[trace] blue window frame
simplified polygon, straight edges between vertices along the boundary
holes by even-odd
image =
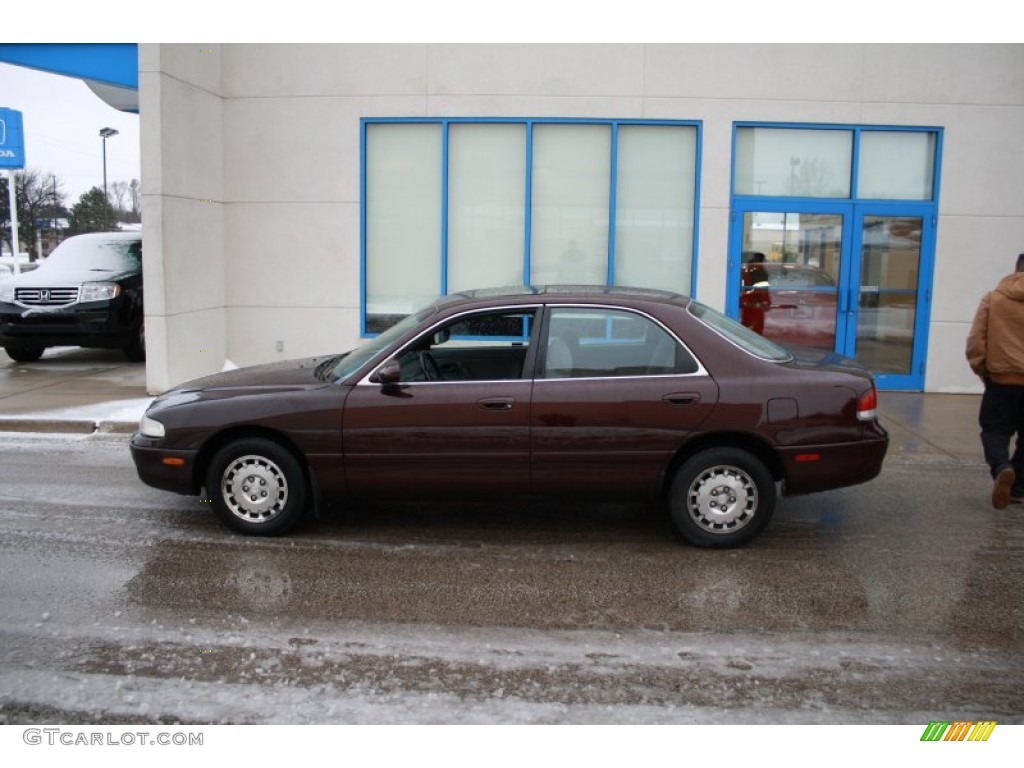
[[[821,345],[860,361],[872,369],[880,389],[920,390],[924,384],[940,184],[943,130],[939,127],[916,126],[803,124],[742,122],[734,124],[730,235],[726,305],[730,315],[739,316],[744,255],[767,249],[755,241],[756,221],[774,216],[782,221],[781,250],[776,249],[775,258],[827,271],[833,287],[800,290],[802,299],[772,302],[768,318],[775,317],[775,330],[765,325],[765,335],[783,343]],[[832,221],[828,246],[820,249],[824,257],[804,260],[814,221]],[[797,222],[791,237],[803,245],[794,253],[787,246],[788,219]],[[749,149],[760,131],[762,161],[752,161]],[[808,135],[805,152],[798,140],[786,146],[786,136]],[[818,185],[811,176],[827,171],[832,175]],[[788,286],[779,284],[768,289],[784,296]],[[814,295],[830,298],[831,310]],[[746,155],[741,157],[740,145],[746,142]],[[796,337],[817,339],[814,344]]]
[[[522,284],[567,282],[551,264],[559,259],[571,260],[575,248],[591,269],[573,272],[586,276],[585,281],[661,288],[675,280],[674,289],[693,294],[696,283],[701,137],[700,121],[615,119],[535,118],[362,118],[361,123],[361,265],[360,288],[361,333],[374,336],[430,296],[511,282],[488,283],[465,255],[467,246],[458,237],[465,228],[465,190],[457,170],[473,166],[457,155],[464,150],[452,140],[463,126],[521,126],[521,148],[506,131],[504,149],[490,156],[507,185],[503,201],[485,201],[491,209],[481,214],[477,235],[494,225],[497,256],[481,247],[479,260],[503,259],[504,271],[496,270]],[[387,294],[379,289],[385,273],[405,272],[406,266],[416,272],[413,289]],[[570,239],[564,252],[555,253],[551,230],[562,236],[577,224],[594,237],[580,248]],[[408,202],[416,209],[406,229],[401,205],[403,161],[408,168],[409,186],[420,193]],[[537,165],[545,157],[558,166],[538,176]],[[378,204],[373,193],[387,187],[391,190],[387,204]],[[386,232],[405,228],[405,241],[390,240]],[[410,131],[409,136],[393,135],[384,141],[386,127]],[[537,199],[551,195],[557,202],[544,208]],[[583,158],[578,168],[572,165],[575,151]],[[510,190],[514,189],[516,204],[509,205]],[[515,259],[515,271],[508,270],[508,259]],[[385,251],[380,263],[370,263]],[[372,218],[387,207],[386,215]]]

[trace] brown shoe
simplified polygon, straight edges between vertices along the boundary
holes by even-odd
[[[995,509],[1003,509],[1009,504],[1011,490],[1016,478],[1014,469],[1008,467],[1000,471],[995,479],[992,494],[992,504]]]

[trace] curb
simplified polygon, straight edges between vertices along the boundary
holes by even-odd
[[[57,420],[6,418],[0,418],[0,432],[20,432],[78,434],[91,434],[95,433],[132,435],[137,427],[137,422],[133,422],[101,420]]]

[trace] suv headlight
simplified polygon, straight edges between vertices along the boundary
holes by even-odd
[[[0,301],[8,303],[12,303],[14,299],[14,285],[10,284],[6,281],[0,282]]]
[[[145,415],[140,419],[139,431],[143,436],[154,438],[161,438],[165,436],[165,426],[160,422]]]
[[[103,282],[94,282],[90,283],[82,283],[79,298],[79,302],[86,302],[110,300],[119,295],[120,291],[120,287],[117,283]]]

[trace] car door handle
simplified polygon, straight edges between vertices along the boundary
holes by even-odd
[[[511,410],[514,403],[514,398],[510,397],[503,397],[499,398],[490,398],[478,400],[477,403],[479,407],[485,410]]]
[[[670,405],[683,407],[696,405],[700,403],[702,396],[698,393],[689,392],[687,393],[675,393],[666,395],[662,398],[664,402]]]

